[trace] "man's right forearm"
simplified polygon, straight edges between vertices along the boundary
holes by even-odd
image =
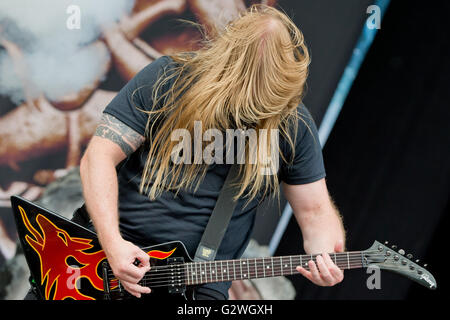
[[[144,142],[145,138],[110,114],[104,113],[95,133],[88,146],[80,164],[80,171],[83,190],[86,206],[95,228],[101,245],[106,255],[111,268],[114,274],[126,290],[136,297],[140,297],[142,293],[150,293],[150,288],[137,285],[150,267],[148,254],[132,243],[123,239],[120,234],[118,216],[118,183],[116,166],[138,148]],[[141,264],[135,265],[136,260]]]
[[[91,218],[103,249],[106,250],[109,244],[121,238],[118,221],[118,189],[117,176],[114,161],[106,156],[99,154],[91,155],[88,148],[81,162],[80,167],[80,172],[84,197],[87,209]]]

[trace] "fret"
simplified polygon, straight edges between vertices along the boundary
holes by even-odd
[[[272,272],[274,277],[278,277],[279,276],[278,272],[279,273],[278,269],[276,272],[274,266],[273,267],[274,262],[276,266],[277,258],[279,261],[280,257],[273,257],[272,260],[273,261],[272,266]]]
[[[197,271],[196,269],[197,267],[195,262],[193,262],[192,265],[192,272],[193,284],[197,284],[198,283],[197,278]]]
[[[278,257],[280,264],[280,273],[282,274],[280,274],[282,277],[283,273],[282,258],[283,257]]]
[[[204,269],[203,271],[204,266],[204,262],[200,262],[199,267],[200,265],[200,279],[201,283],[204,283]]]
[[[188,278],[191,277],[192,277],[192,281],[191,279],[190,283],[192,285],[194,284],[192,271],[191,269],[191,265],[193,264],[189,263],[187,264],[188,272]]]
[[[258,278],[257,269],[256,258],[254,259],[255,269],[255,277]]]
[[[206,282],[204,280],[204,262],[199,262],[200,274],[200,282],[202,283]]]
[[[350,259],[348,255],[348,251],[347,254],[347,265],[350,270]]]
[[[263,269],[264,277],[266,277],[266,273],[265,268],[266,270],[265,266],[265,262],[263,257],[262,261],[263,259],[262,263],[263,265]]]
[[[193,283],[196,284],[197,284],[197,280],[196,269],[196,264],[194,263],[192,264],[193,270]],[[195,275],[195,279],[194,277]]]
[[[334,253],[334,259],[336,266],[337,264],[336,253]]]
[[[195,267],[196,273],[195,271],[196,281],[197,283],[201,283],[198,281],[198,276],[199,272],[197,266],[198,268],[198,263],[195,263]]]
[[[203,265],[202,269],[203,283],[207,283],[208,282],[208,278],[207,265],[208,262],[203,262],[202,265]]]
[[[216,283],[218,280],[217,276],[218,278],[217,273],[217,262],[213,263],[215,264],[215,271]]]
[[[215,261],[210,261],[209,264],[209,270],[210,278],[210,282],[214,282],[212,276],[213,278],[213,274],[212,265],[214,262]]]
[[[272,272],[272,278],[274,276],[274,272],[273,261],[273,257],[271,257]]]
[[[234,280],[236,280],[236,271],[235,264],[235,260],[233,260],[232,262],[233,264],[233,268],[234,274],[233,277],[234,275]]]
[[[222,260],[221,263],[221,268],[222,282],[224,280],[223,277],[223,269]]]
[[[283,276],[283,260],[282,262],[283,258],[284,257],[279,257],[280,263],[280,272],[281,274],[279,275]]]
[[[263,263],[265,271],[266,270],[270,270],[270,265],[266,265],[265,259],[263,259]],[[265,277],[268,277],[266,275],[265,273]]]
[[[228,279],[226,280],[230,280],[230,275],[228,261],[226,261],[226,267],[225,271],[227,274]]]
[[[209,263],[210,269],[210,274],[211,282],[214,282],[212,278],[212,262]]]
[[[243,261],[241,260],[239,260],[240,264],[239,262],[240,268],[240,276],[242,279],[243,274],[242,273],[242,265]],[[245,265],[245,262],[244,263]],[[244,276],[245,278],[245,275]]]
[[[247,265],[248,275],[247,273],[248,276],[246,277],[250,278],[250,274],[249,263],[249,259],[247,259]]]
[[[289,256],[289,260],[291,265],[290,270],[291,268],[291,274],[295,272],[292,270],[292,256]],[[300,262],[302,258],[302,257],[301,255],[300,258]]]
[[[184,270],[186,277],[185,276],[186,285],[189,285],[189,273],[188,268],[189,270],[189,265],[187,264],[185,264],[185,270]]]
[[[201,282],[207,282],[207,278],[206,263],[208,262],[204,262],[203,264],[202,275],[204,278],[205,279]]]

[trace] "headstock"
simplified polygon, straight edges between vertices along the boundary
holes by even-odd
[[[375,265],[382,269],[394,272],[404,276],[430,289],[436,289],[437,284],[435,279],[430,272],[425,269],[426,265],[422,266],[418,265],[419,259],[414,262],[412,261],[413,257],[411,254],[405,254],[405,250],[401,249],[397,250],[397,246],[387,247],[388,243],[383,244],[377,241],[367,250],[362,251],[363,262],[363,266],[367,267]]]

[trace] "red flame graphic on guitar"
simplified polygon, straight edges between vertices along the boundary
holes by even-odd
[[[32,236],[26,234],[25,239],[38,255],[40,260],[41,280],[41,286],[45,285],[45,299],[50,300],[62,300],[67,298],[71,298],[77,300],[94,300],[94,298],[81,293],[76,285],[79,279],[85,278],[98,290],[103,291],[103,279],[99,276],[97,271],[100,263],[106,258],[103,250],[92,252],[85,252],[93,247],[91,239],[71,237],[68,232],[58,227],[47,218],[39,213],[36,217],[36,223],[40,226],[41,234],[36,230],[30,222],[24,209],[18,206],[25,226]],[[153,250],[148,252],[150,257],[160,259],[165,259],[172,255],[175,249],[168,252]],[[69,258],[75,259],[81,266],[76,268],[68,263]],[[54,288],[54,295],[50,296],[53,286]]]

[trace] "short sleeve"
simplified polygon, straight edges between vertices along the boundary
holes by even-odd
[[[294,185],[311,183],[321,179],[326,176],[321,146],[316,125],[309,111],[304,105],[300,105],[297,110],[299,115],[297,135],[295,141],[295,152],[292,160],[292,149],[286,142],[283,147],[287,163],[283,161],[280,170],[280,179],[288,184]]]
[[[152,99],[152,94],[153,88],[157,80],[163,73],[165,67],[170,63],[171,59],[166,56],[162,56],[146,66],[126,84],[106,107],[103,112],[113,116],[143,136],[144,136],[148,118],[148,114],[145,113],[138,109],[146,110],[150,110],[153,104]]]

